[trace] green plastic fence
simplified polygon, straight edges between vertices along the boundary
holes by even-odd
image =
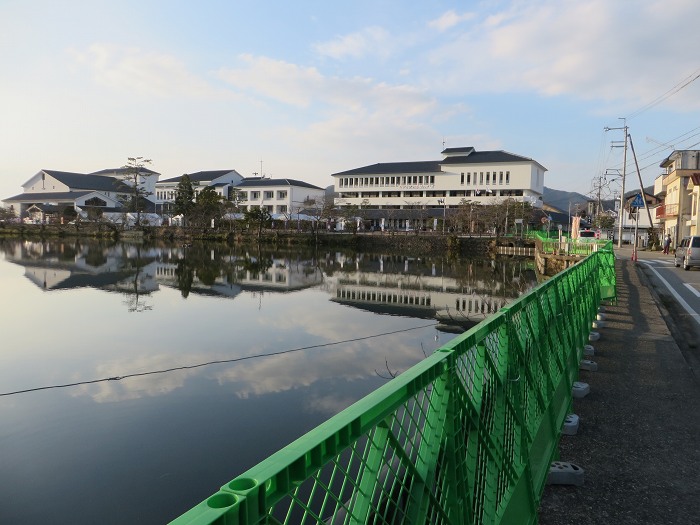
[[[573,382],[577,379],[579,362],[601,299],[613,298],[615,288],[614,255],[610,249],[600,250],[546,282],[440,349],[407,371],[224,486],[220,490],[172,522],[176,524],[393,524],[397,523],[430,524],[534,523],[551,461],[555,456],[563,422],[571,407]]]

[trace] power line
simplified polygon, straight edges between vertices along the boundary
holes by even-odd
[[[630,120],[657,105],[682,90],[700,77],[700,68],[682,80],[673,87],[660,96],[643,106],[639,109],[628,116],[626,120]]]
[[[436,326],[437,322],[424,325],[366,336],[359,337],[345,340],[302,347],[263,354],[259,354],[228,359],[214,360],[200,363],[150,371],[134,373],[90,380],[80,381],[71,383],[57,384],[31,388],[8,392],[0,393],[0,397],[40,391],[44,390],[65,388],[114,381],[119,381],[130,378],[161,374],[184,370],[194,369],[219,364],[224,364],[237,362],[259,358],[275,356],[313,349],[343,344],[376,338]]]

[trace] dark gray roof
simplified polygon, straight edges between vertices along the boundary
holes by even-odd
[[[458,153],[469,154],[475,151],[476,150],[472,147],[459,147],[455,148],[448,148],[444,149],[441,153],[444,155],[450,155],[448,154]]]
[[[185,175],[189,177],[191,181],[197,181],[195,182],[205,181],[209,181],[230,173],[234,172],[238,173],[233,169],[228,170],[219,170],[201,171],[193,173],[183,175],[159,181],[160,182],[170,183],[175,182],[180,182]]]
[[[121,167],[119,168],[105,169],[98,171],[90,173],[90,175],[103,175],[113,173],[122,175],[128,173],[132,173],[134,168]],[[144,167],[139,168],[139,172],[142,172],[152,174],[157,174],[159,173]]]
[[[237,188],[250,187],[288,186],[294,186],[321,190],[324,189],[305,182],[297,180],[284,178],[285,179],[271,179],[254,177],[252,178],[246,178],[236,186]]]
[[[494,163],[505,163],[514,162],[533,161],[532,159],[510,153],[501,150],[499,151],[485,151],[481,152],[473,151],[467,155],[450,157],[445,158],[440,164],[471,164]]]
[[[408,162],[380,163],[333,174],[333,176],[340,175],[359,175],[390,174],[413,173],[425,173],[440,172],[440,161],[418,161],[416,162]]]
[[[73,190],[91,190],[104,191],[127,192],[131,191],[131,188],[119,179],[112,177],[90,174],[83,174],[50,170],[43,170],[43,172],[53,177]]]
[[[53,193],[23,193],[7,199],[3,200],[7,202],[31,202],[38,203],[58,201],[71,201],[90,193],[95,190],[91,190],[89,191],[55,192]]]
[[[461,164],[475,164],[521,162],[536,162],[529,158],[513,154],[502,150],[477,152],[473,147],[463,147],[459,148],[446,148],[442,153],[446,155],[459,153],[463,155],[449,156],[441,161],[425,161],[409,162],[381,163],[332,174],[333,176],[344,175],[380,175],[410,173],[423,173],[442,172],[440,165]]]

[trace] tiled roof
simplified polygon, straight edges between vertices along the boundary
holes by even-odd
[[[130,192],[131,188],[119,179],[112,177],[90,174],[89,175],[83,174],[50,170],[41,170],[45,173],[53,177],[73,190],[91,190],[121,192]]]
[[[440,164],[475,164],[498,163],[532,161],[532,159],[509,153],[501,150],[499,151],[486,151],[480,152],[474,151],[467,155],[461,156],[454,156],[445,158]]]
[[[425,173],[440,172],[440,161],[419,161],[417,162],[408,162],[380,163],[350,170],[333,174],[333,176],[340,175],[359,175],[390,174],[413,173]]]
[[[234,187],[239,188],[282,186],[295,186],[320,190],[324,189],[302,181],[291,179],[271,179],[255,177],[253,178],[247,178]]]
[[[122,175],[128,173],[132,173],[133,168],[121,167],[119,168],[105,169],[98,171],[90,173],[90,175],[98,175],[102,176],[108,174],[118,174]],[[144,167],[139,168],[139,172],[147,173],[152,174],[160,174],[157,172]]]
[[[4,199],[5,202],[34,202],[38,203],[60,201],[71,201],[81,197],[90,193],[95,190],[88,191],[55,192],[51,193],[23,193],[7,199]]]
[[[192,182],[210,181],[219,177],[226,175],[230,173],[238,173],[233,169],[229,170],[220,170],[200,171],[195,173],[185,174],[175,177],[159,181],[159,183],[169,183],[180,182],[186,174]]]
[[[473,152],[476,150],[472,147],[459,147],[455,148],[448,148],[444,149],[441,153],[444,155],[449,155],[455,153],[463,153],[468,154]]]
[[[473,147],[462,147],[460,148],[446,148],[442,153],[447,156],[443,161],[425,161],[409,162],[381,163],[332,174],[333,176],[344,175],[379,175],[413,173],[441,173],[440,165],[463,164],[480,164],[526,162],[536,162],[529,158],[513,154],[502,150],[496,151],[485,151],[481,152],[475,151]]]

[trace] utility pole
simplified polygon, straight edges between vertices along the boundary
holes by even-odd
[[[624,220],[625,187],[627,155],[628,132],[628,128],[626,124],[626,118],[620,118],[624,121],[622,127],[611,128],[607,127],[603,129],[606,131],[615,130],[624,130],[624,146],[622,176],[622,185],[620,199],[620,206],[618,218],[618,248],[620,248],[622,244],[622,239]],[[613,145],[613,147],[621,147],[617,146]]]

